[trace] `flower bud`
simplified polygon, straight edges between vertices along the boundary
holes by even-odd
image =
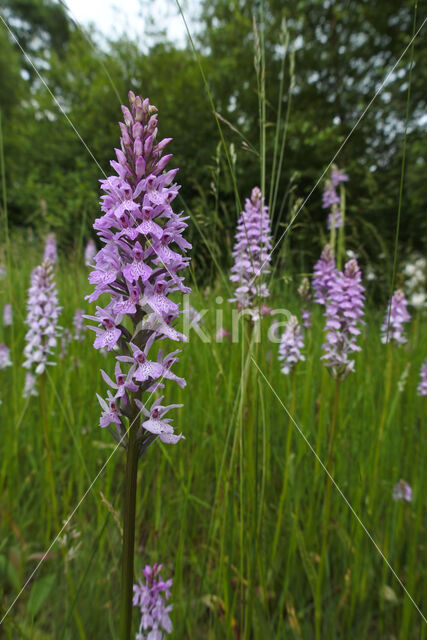
[[[135,109],[135,120],[139,122],[142,122],[143,120],[143,108],[140,106],[136,106]]]
[[[142,122],[136,122],[133,127],[132,130],[132,134],[134,138],[141,137],[142,137],[143,133],[143,127],[141,123]]]
[[[142,155],[138,155],[135,165],[135,169],[137,178],[141,178],[144,174],[145,172],[146,164],[144,159]]]
[[[163,156],[160,160],[157,165],[157,172],[159,173],[165,169],[163,168],[165,168],[172,157],[172,154],[168,154],[168,155]]]
[[[128,131],[127,127],[122,123],[119,123],[122,135],[122,140],[125,147],[127,147],[131,145],[131,140]]]
[[[138,157],[142,155],[143,145],[142,146],[142,141],[140,137],[137,137],[134,142],[134,153],[136,157]]]
[[[147,127],[147,132],[151,134],[153,132],[156,127],[158,123],[158,121],[156,117],[152,116],[149,121]]]
[[[156,150],[161,151],[174,139],[172,138],[165,138],[159,142],[156,146]]]
[[[127,127],[131,127],[134,123],[133,118],[129,110],[126,106],[122,106],[122,110],[124,118],[125,123]]]
[[[150,154],[152,150],[153,144],[153,136],[151,135],[145,140],[144,147],[144,153],[146,156]]]

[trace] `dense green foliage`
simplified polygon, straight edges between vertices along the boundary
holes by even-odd
[[[161,131],[174,138],[174,164],[181,167],[182,199],[194,220],[195,255],[199,278],[210,273],[211,259],[202,235],[208,236],[220,262],[227,264],[229,239],[240,202],[260,180],[260,162],[268,177],[264,186],[279,231],[296,199],[308,196],[322,173],[409,42],[414,29],[414,5],[410,2],[329,2],[309,0],[298,2],[259,2],[219,0],[204,2],[199,33],[194,42],[198,61],[190,45],[181,50],[163,40],[142,44],[123,39],[106,43],[102,50],[93,44],[93,34],[88,35],[69,22],[61,5],[44,0],[2,1],[2,12],[64,111],[65,116],[3,25],[0,31],[0,92],[7,163],[7,183],[11,224],[50,227],[58,231],[64,245],[74,244],[76,227],[87,232],[96,213],[100,170],[107,171],[112,148],[116,142],[120,100],[125,100],[129,87],[150,97],[161,113]],[[336,160],[350,172],[348,203],[353,248],[374,258],[382,251],[381,238],[389,248],[394,238],[411,52],[410,48]],[[424,187],[427,140],[425,128],[427,49],[422,33],[417,39],[413,53],[405,186],[403,197],[401,239],[403,247],[421,249],[426,238],[427,195]],[[325,216],[320,206],[321,183],[314,191],[297,220],[298,233],[292,246],[301,256],[318,254],[320,233],[313,234],[313,225],[322,231]],[[260,147],[259,91],[263,66],[265,70],[265,112],[261,121],[266,143]],[[240,198],[236,200],[230,168],[233,162]],[[277,148],[286,131],[286,142],[280,167]],[[425,19],[425,6],[419,6],[415,28]],[[231,125],[215,118],[206,88],[210,91],[215,111]],[[77,137],[70,120],[83,139]],[[243,149],[243,137],[249,146]]]

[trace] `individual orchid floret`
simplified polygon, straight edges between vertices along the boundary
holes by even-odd
[[[283,363],[281,370],[281,372],[287,375],[293,372],[296,365],[299,361],[305,361],[305,356],[300,352],[304,347],[304,342],[301,328],[296,317],[297,316],[291,316],[282,335],[279,347],[279,361]]]
[[[35,268],[31,276],[31,285],[28,292],[27,311],[26,323],[29,328],[25,337],[27,343],[24,349],[25,360],[23,366],[30,370],[34,367],[34,371],[36,375],[43,373],[48,365],[56,364],[49,360],[53,350],[56,346],[60,331],[58,320],[61,309],[58,302],[58,294],[53,277],[52,266],[49,260],[45,260],[42,265]]]
[[[172,409],[182,407],[182,404],[173,404],[165,406],[160,405],[164,397],[163,395],[152,403],[150,410],[147,409],[140,401],[136,400],[136,402],[141,412],[147,419],[142,422],[141,426],[144,431],[159,437],[161,441],[170,444],[176,444],[179,440],[184,438],[183,434],[176,435],[171,424],[171,418],[164,418],[165,414]]]
[[[102,412],[99,425],[103,428],[107,427],[111,424],[115,424],[121,436],[121,427],[122,423],[118,411],[118,407],[116,399],[109,391],[108,393],[106,401],[97,394],[98,400],[102,408]]]
[[[95,288],[88,298],[90,302],[101,299],[108,301],[104,306],[97,306],[96,314],[84,316],[97,324],[89,326],[96,334],[94,348],[115,352],[115,380],[103,371],[103,377],[115,394],[103,402],[102,426],[107,426],[107,421],[119,425],[124,417],[134,420],[139,411],[146,410],[153,391],[164,387],[162,379],[173,380],[184,387],[185,381],[172,373],[170,366],[176,362],[177,358],[166,360],[158,349],[153,355],[157,341],[167,338],[180,342],[186,338],[172,326],[181,313],[180,304],[171,297],[176,293],[190,293],[181,273],[188,265],[190,260],[186,253],[192,247],[183,235],[188,225],[182,212],[175,213],[172,206],[180,187],[174,180],[178,169],[165,170],[173,155],[163,153],[171,139],[157,140],[157,109],[141,98],[129,92],[130,108],[122,107],[124,123],[120,123],[121,134],[120,148],[115,150],[117,159],[110,163],[116,174],[101,180],[101,216],[93,223],[102,248],[91,258],[89,281]],[[138,433],[140,455],[152,440],[155,433],[143,424]],[[170,419],[165,419],[169,427],[154,436],[173,443],[181,437],[174,435]],[[122,443],[127,446],[126,433]],[[144,393],[150,394],[141,402]]]
[[[364,289],[361,279],[361,272],[356,260],[352,259],[346,263],[344,272],[336,272],[330,284],[328,299],[325,312],[326,322],[326,342],[322,346],[325,352],[322,358],[335,379],[345,379],[350,372],[354,371],[355,363],[351,356],[357,351],[361,350],[356,341],[359,334],[364,312]]]
[[[92,320],[97,321],[99,326],[95,327],[91,325],[87,327],[92,330],[96,333],[94,345],[95,348],[100,349],[102,348],[108,351],[112,350],[116,345],[123,331],[115,325],[115,320],[113,315],[100,307],[97,307],[97,311],[95,316],[88,315],[83,317]]]
[[[405,330],[403,325],[409,322],[411,317],[407,309],[407,301],[403,290],[399,289],[395,291],[395,292],[388,306],[384,322],[381,328],[382,333],[381,340],[384,343],[393,342],[397,344],[403,344],[407,342],[407,339],[404,333]]]
[[[11,326],[13,323],[13,316],[12,307],[10,303],[6,303],[8,304],[4,305],[3,312],[3,326],[6,327]]]
[[[319,259],[314,268],[312,284],[314,292],[314,301],[325,306],[328,300],[331,286],[337,274],[337,270],[333,251],[330,245],[328,243],[324,248]]]
[[[2,342],[0,345],[0,370],[2,370],[12,365],[12,362],[10,358],[10,351],[8,347],[4,344]]]
[[[91,266],[94,258],[97,252],[96,247],[94,240],[91,237],[87,242],[84,253],[84,257],[85,265],[87,266]]]
[[[55,265],[57,261],[57,246],[56,237],[55,233],[49,233],[46,238],[45,244],[43,261],[50,260],[51,265]]]
[[[132,381],[136,367],[132,367],[125,375],[121,370],[120,363],[116,361],[115,374],[116,383],[101,369],[101,375],[110,387],[116,390],[115,399],[119,399],[123,402],[123,406],[127,404],[128,398],[127,391],[132,392],[138,391],[138,386]]]
[[[423,396],[427,396],[427,358],[422,365],[421,368],[420,375],[420,379],[417,390],[418,391],[418,395]]]
[[[408,502],[412,502],[412,489],[409,484],[405,481],[401,479],[393,488],[393,499],[397,501],[398,500],[404,500]]]
[[[237,285],[234,295],[229,301],[237,303],[239,309],[248,310],[253,320],[259,320],[261,300],[269,296],[269,290],[264,277],[270,272],[271,252],[272,247],[271,224],[267,206],[264,205],[264,199],[259,188],[255,187],[252,191],[251,198],[246,199],[244,211],[241,212],[237,227],[233,252],[234,263],[231,272],[230,280]]]
[[[140,577],[134,587],[133,605],[139,608],[141,615],[141,619],[138,632],[136,636],[136,640],[164,640],[166,634],[172,633],[172,623],[170,617],[173,605],[166,605],[171,595],[172,579],[163,582],[160,575],[163,566],[156,563],[151,568],[148,564],[142,571],[144,582]]]

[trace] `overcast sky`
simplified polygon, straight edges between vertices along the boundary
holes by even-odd
[[[181,45],[186,42],[186,31],[175,0],[157,0],[149,2],[138,0],[65,0],[64,4],[68,6],[70,14],[81,26],[86,27],[91,23],[107,37],[116,37],[125,33],[133,39],[144,40],[144,35],[150,29],[166,30],[168,38]],[[191,31],[195,28],[195,19],[200,2],[196,0],[183,0],[181,4]]]

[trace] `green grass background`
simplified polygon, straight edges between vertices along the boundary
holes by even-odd
[[[276,346],[265,337],[272,318],[263,319],[262,341],[249,353],[243,338],[236,344],[214,342],[216,310],[223,309],[225,327],[231,329],[231,309],[224,286],[201,291],[195,286],[190,301],[198,309],[208,309],[203,327],[213,340],[206,345],[192,332],[175,370],[188,381],[184,390],[169,382],[165,391],[167,401],[185,403],[175,414],[175,430],[187,438],[174,447],[155,442],[138,468],[136,568],[159,561],[164,564],[163,578],[173,577],[173,638],[332,638],[424,638],[426,624],[336,489],[332,486],[330,513],[325,512],[326,473],[251,359],[251,355],[322,461],[326,462],[335,384],[320,361],[323,325],[322,309],[313,304],[313,327],[306,335],[306,361],[298,365],[294,377],[281,375]],[[26,292],[32,268],[41,261],[42,248],[31,239],[11,241],[10,269],[0,283],[0,305],[13,302],[14,327],[2,329],[1,340],[10,346],[13,366],[0,372],[0,593],[2,612],[12,603],[64,521],[70,515],[111,454],[113,455],[74,515],[61,545],[55,544],[0,628],[0,637],[30,639],[118,638],[121,542],[120,527],[125,457],[106,430],[98,428],[100,409],[94,393],[107,394],[99,368],[112,375],[114,364],[111,354],[104,356],[92,348],[93,334],[88,331],[83,342],[72,341],[65,357],[47,371],[44,427],[40,397],[23,399]],[[422,519],[426,493],[425,402],[416,392],[421,365],[427,354],[427,328],[421,315],[413,314],[407,345],[392,349],[381,344],[379,328],[385,312],[368,299],[366,322],[354,373],[342,384],[333,457],[333,477],[420,608],[424,608],[425,526]],[[91,290],[79,251],[61,256],[55,272],[63,309],[60,324],[70,328],[75,308],[90,309],[83,297]],[[295,280],[277,280],[269,304],[299,314]],[[413,503],[394,502],[392,488],[401,477],[413,487]],[[49,468],[51,463],[57,509],[56,523],[53,512]],[[214,301],[219,294],[225,301],[219,305]],[[397,383],[406,376],[403,390]],[[326,552],[321,551],[326,532]],[[391,375],[387,394],[387,370]],[[378,444],[381,423],[383,436]]]

